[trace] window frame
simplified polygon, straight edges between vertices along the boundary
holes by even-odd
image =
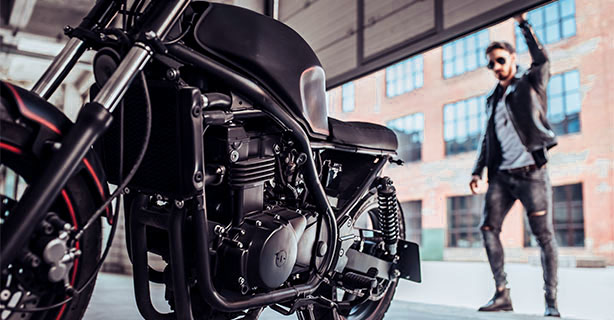
[[[584,186],[582,182],[556,186],[552,186],[553,221],[553,225],[557,242],[560,247],[577,248],[584,248],[586,245],[586,229],[584,203]],[[526,212],[524,213],[524,247],[537,247],[537,242],[529,226]],[[557,208],[562,206],[566,207],[566,223],[557,223]],[[573,220],[573,209],[579,208],[581,211],[582,222],[577,222]],[[574,245],[574,238],[575,232],[581,230],[582,238],[579,245]],[[555,197],[557,189],[565,193],[565,199],[556,201]],[[577,195],[572,194],[575,187],[579,190],[579,199],[574,199]],[[566,239],[566,241],[561,241],[561,239]]]
[[[488,97],[487,93],[444,104],[443,109],[443,128],[444,156],[447,157],[477,150],[480,139],[486,128],[487,121],[486,112],[486,104]],[[465,125],[466,139],[464,143],[459,143],[449,146],[449,143],[455,143],[458,139],[458,132],[457,128],[461,128],[458,124],[461,119],[458,115],[458,108],[462,103],[465,107],[465,112],[462,120]],[[453,133],[453,139],[448,140],[448,123],[453,123],[452,129]],[[446,118],[448,113],[447,108],[455,108],[451,113],[454,114],[454,119],[450,121]],[[472,114],[470,102],[476,101],[477,111]],[[479,126],[476,132],[471,128],[472,121]],[[462,148],[459,150],[452,148]]]
[[[483,248],[483,243],[481,233],[479,229],[479,225],[482,218],[485,195],[483,194],[479,194],[477,195],[473,195],[451,196],[447,197],[447,228],[446,233],[447,239],[446,243],[448,248]],[[471,235],[468,241],[469,246],[459,246],[458,241],[463,232]],[[472,224],[468,224],[460,226],[455,226],[456,217],[461,217],[461,220],[466,220],[469,215]],[[463,198],[465,203],[469,202],[472,206],[465,205],[465,208],[454,209],[454,204],[461,202]]]
[[[405,149],[403,148],[404,144],[399,140],[398,156],[406,162],[418,162],[422,160],[422,146],[424,141],[425,119],[423,111],[414,113],[390,120],[386,122],[386,126],[395,132],[400,140],[404,139],[406,135],[409,140],[414,140],[416,134],[420,142],[410,141],[411,144],[409,148]],[[412,123],[411,128],[407,129],[401,125],[397,126],[396,125],[399,121],[405,124]],[[420,118],[421,120],[420,124],[416,126],[416,124]],[[404,157],[405,153],[411,155],[408,157]],[[417,157],[412,157],[413,153],[417,154]]]
[[[485,55],[485,51],[490,43],[490,30],[486,28],[456,40],[447,43],[442,46],[442,76],[444,80],[450,79],[486,66],[488,62]],[[475,55],[475,66],[473,67],[467,68],[468,56],[472,56]],[[463,66],[463,72],[456,71],[456,66],[457,60],[462,60],[462,63],[458,64]],[[470,44],[470,41],[474,41],[473,48],[467,49],[467,45]],[[481,36],[486,33],[486,40],[482,42]],[[462,57],[458,58],[459,52],[457,51],[462,51]],[[449,56],[445,53],[450,48],[450,54]],[[448,68],[452,68],[448,74]],[[457,48],[462,45],[462,49]]]
[[[552,75],[548,84],[547,91],[548,105],[547,118],[555,134],[559,136],[578,133],[582,133],[582,127],[580,117],[582,109],[581,75],[578,69],[572,69]],[[553,121],[553,117],[552,113],[554,101],[562,101],[561,111],[563,119],[557,122]],[[560,92],[553,92],[552,86],[559,78],[561,79]],[[571,96],[576,96],[578,106],[569,106],[568,104]],[[571,85],[566,84],[569,78],[576,78],[578,82]],[[578,111],[576,112],[568,112],[568,108],[572,107]],[[571,86],[571,90],[567,88]]]
[[[542,44],[554,44],[573,37],[577,35],[576,5],[575,0],[558,0],[536,9],[529,11],[527,19],[532,26],[537,37]],[[516,51],[519,53],[524,53],[528,51],[523,35],[518,25],[515,25]],[[558,39],[551,41],[547,33],[548,28],[550,28],[555,25],[558,26]],[[558,16],[555,21],[549,21],[547,14],[548,10],[553,7],[557,7],[556,11]],[[569,2],[573,11],[568,15],[563,16],[564,3]],[[573,32],[567,35],[565,31],[565,24],[568,21],[573,21]],[[535,21],[538,15],[540,16],[538,21]]]
[[[422,53],[409,58],[385,68],[385,82],[386,98],[393,98],[419,89],[424,86],[424,57]],[[418,70],[415,69],[416,61],[420,61]],[[406,86],[406,82],[411,82],[412,86],[410,88]],[[399,73],[401,73],[400,79],[398,79]],[[391,88],[395,88],[394,92],[392,92]]]
[[[406,201],[400,202],[402,209],[403,207],[404,221],[403,221],[405,228],[406,240],[414,242],[420,245],[422,244],[422,236],[423,232],[422,223],[422,200],[410,200]],[[413,211],[405,209],[413,207],[420,207],[417,213]],[[417,228],[414,226],[420,226]],[[413,223],[409,221],[414,221]]]
[[[352,81],[342,85],[341,91],[342,99],[342,112],[345,113],[353,112],[354,111],[356,106],[355,103],[355,85],[353,81]],[[351,101],[351,107],[349,106],[349,102],[347,101]],[[351,99],[348,98],[351,97]]]

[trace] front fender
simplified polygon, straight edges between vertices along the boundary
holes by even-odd
[[[64,113],[53,105],[32,92],[4,81],[0,81],[0,95],[9,112],[13,118],[23,118],[38,132],[34,133],[39,137],[42,135],[45,139],[36,139],[41,141],[48,140],[61,140],[63,136],[69,131],[73,124]],[[77,170],[78,173],[84,176],[88,186],[97,206],[102,205],[110,195],[105,174],[97,154],[91,149],[84,158]],[[106,209],[108,222],[112,224],[112,212],[110,204]]]

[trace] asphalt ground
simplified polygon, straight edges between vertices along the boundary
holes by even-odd
[[[487,263],[447,262],[423,262],[423,283],[419,284],[404,281],[400,283],[394,300],[385,318],[391,320],[422,319],[426,320],[451,319],[547,319],[541,316],[544,307],[540,267],[523,264],[506,264],[515,312],[480,313],[475,310],[492,296],[492,278]],[[614,267],[597,269],[559,268],[559,308],[565,319],[614,319]],[[143,319],[138,312],[134,299],[132,279],[130,276],[111,274],[100,274],[89,306],[83,319]],[[162,312],[167,312],[169,309],[163,297],[164,290],[162,285],[151,284],[153,305]],[[262,320],[285,319],[296,319],[296,316],[284,317],[270,309],[266,309],[261,316]]]

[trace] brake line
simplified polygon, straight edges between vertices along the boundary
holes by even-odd
[[[116,209],[113,215],[113,222],[109,235],[105,249],[95,269],[90,275],[85,284],[76,290],[67,288],[67,294],[71,296],[58,303],[49,306],[32,308],[17,308],[0,305],[0,311],[6,310],[16,312],[29,313],[52,310],[59,307],[71,301],[88,287],[96,277],[100,269],[110,250],[117,227],[118,222],[116,218],[119,212],[121,197],[125,188],[134,176],[141,164],[149,143],[151,133],[152,111],[151,102],[144,71],[140,71],[140,76],[145,96],[146,106],[146,132],[143,146],[134,164],[125,180],[121,183],[122,177],[119,177],[120,181],[119,186],[115,191],[99,208],[90,218],[81,230],[75,235],[73,240],[79,240],[85,230],[91,226],[100,216],[111,201],[117,198],[116,205]],[[121,118],[120,143],[120,148],[123,149],[123,114]],[[123,165],[123,150],[120,150],[120,157],[121,165]]]

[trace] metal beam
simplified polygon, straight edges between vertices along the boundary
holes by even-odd
[[[8,20],[8,24],[13,27],[19,29],[25,28],[29,22],[31,18],[36,2],[36,0],[13,0],[10,15]]]
[[[354,68],[350,69],[343,73],[327,79],[327,90],[380,69],[414,55],[442,45],[447,42],[503,21],[507,19],[514,14],[526,11],[549,2],[553,0],[536,0],[512,1],[447,28],[444,28],[444,17],[442,12],[443,0],[430,0],[435,2],[435,27],[413,38],[383,50],[371,56],[364,57]]]

